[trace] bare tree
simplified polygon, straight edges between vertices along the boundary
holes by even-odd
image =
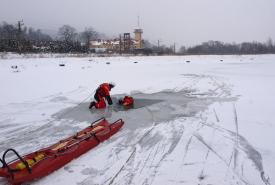
[[[30,27],[29,29],[28,27],[28,32],[27,37],[29,40],[37,42],[42,41],[51,41],[52,39],[49,35],[42,33],[43,32],[39,29],[36,30]]]
[[[58,35],[59,35],[61,40],[65,41],[67,43],[71,43],[75,41],[77,34],[76,29],[68,25],[63,25],[63,26],[59,28]]]
[[[186,47],[185,46],[181,46],[179,50],[180,55],[181,54],[185,54],[186,52]]]
[[[266,43],[268,51],[271,52],[273,51],[273,46],[274,48],[273,42],[271,38],[268,38]]]
[[[91,27],[87,28],[82,32],[80,36],[81,36],[81,38],[85,43],[87,48],[89,48],[90,41],[96,39],[97,39],[99,34]]]
[[[144,48],[151,48],[155,46],[151,43],[150,42],[149,40],[144,40],[143,43]]]
[[[1,24],[0,33],[0,39],[3,39],[16,40],[16,37],[17,31],[16,27],[5,22],[3,22],[2,26]]]

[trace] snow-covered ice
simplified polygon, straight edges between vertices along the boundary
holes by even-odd
[[[125,122],[124,128],[111,138],[67,165],[46,177],[31,183],[39,185],[58,184],[75,184],[79,185],[94,184],[127,184],[174,185],[179,184],[198,185],[216,184],[231,185],[269,185],[275,183],[275,89],[273,85],[275,81],[275,55],[257,55],[235,56],[202,56],[120,57],[78,57],[40,58],[36,57],[22,58],[18,56],[0,60],[0,155],[8,148],[14,148],[22,154],[28,153],[47,146],[71,135],[85,127],[91,122],[104,115],[111,122],[121,117]],[[132,95],[136,100],[134,109],[124,110],[119,108],[115,105],[103,110],[95,110],[89,111],[88,106],[93,96],[94,91],[101,82],[115,82],[116,86],[111,93],[115,101],[126,94]],[[6,184],[5,179],[0,179],[0,184]]]

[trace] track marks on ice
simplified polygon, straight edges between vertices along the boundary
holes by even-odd
[[[166,184],[180,184],[184,183],[195,184],[211,184],[215,183],[231,185],[244,185],[261,184],[270,185],[268,177],[265,177],[263,169],[261,155],[239,134],[238,124],[237,110],[233,107],[233,116],[234,132],[221,126],[223,121],[218,115],[215,109],[212,113],[214,122],[208,119],[209,115],[203,114],[190,118],[182,118],[172,121],[160,123],[149,128],[138,141],[133,146],[131,154],[130,152],[126,161],[113,177],[107,181],[107,184],[118,184],[122,185],[131,184],[144,184],[149,185],[165,183]],[[234,152],[238,150],[238,156],[234,158]],[[257,169],[252,169],[254,165]],[[173,169],[173,173],[168,170]],[[234,165],[231,164],[235,159]],[[243,161],[241,164],[237,161]],[[253,179],[250,178],[252,173]]]
[[[193,134],[204,146],[210,150],[212,154],[216,155],[227,167],[227,171],[225,173],[225,179],[229,182],[236,177],[244,184],[255,184],[257,181],[257,184],[263,184],[270,185],[269,179],[265,174],[263,168],[261,155],[244,137],[240,135],[239,130],[239,123],[238,119],[237,110],[233,103],[233,115],[234,131],[224,128],[220,125],[217,124],[218,122],[210,124],[201,122],[210,129],[202,129]],[[215,135],[219,140],[214,141],[214,146],[210,138],[208,133],[210,133],[212,129],[217,131]],[[221,119],[219,123],[224,122]],[[230,152],[229,148],[232,148],[231,152]],[[233,160],[233,166],[231,164]],[[207,138],[208,142],[205,140]],[[230,156],[227,155],[230,154]]]
[[[219,77],[208,75],[200,74],[202,75],[194,74],[181,74],[183,77],[187,79],[183,84],[186,88],[186,92],[190,91],[189,95],[200,96],[205,97],[203,96],[220,97],[230,97],[231,95],[231,85],[228,84],[223,81],[224,80]]]
[[[224,163],[228,168],[230,167],[226,159],[216,151],[208,144],[205,141],[202,136],[201,136],[197,134],[193,135],[205,146],[208,148],[208,152],[210,151],[217,156],[220,160],[224,162]],[[246,180],[241,177],[243,176],[239,176],[235,171],[231,171],[245,184],[247,185],[250,183],[246,182]],[[203,174],[203,170],[202,173],[199,175]],[[208,154],[207,152],[207,156],[208,158]],[[203,169],[204,171],[204,168]],[[200,176],[199,177],[200,179]]]
[[[177,146],[180,140],[184,130],[183,124],[180,129],[175,129],[173,124],[168,123],[160,124],[156,125],[144,134],[144,135],[135,146],[133,152],[125,163],[116,175],[112,179],[109,184],[153,184],[154,180],[158,173],[158,169],[166,160],[167,156],[173,152]],[[142,179],[139,178],[142,177]]]
[[[233,105],[234,118],[235,128],[236,137],[235,140],[235,146],[233,151],[233,155],[232,155],[234,158],[233,157],[234,161],[234,169],[236,169],[238,161],[238,151],[239,153],[238,149],[239,143],[238,137],[239,139],[239,126],[236,108],[234,104]]]
[[[128,159],[127,159],[125,163],[115,175],[115,176],[110,180],[109,185],[113,184],[114,181],[121,172],[125,167],[133,156],[134,156],[136,152],[136,148],[134,148],[133,152],[131,154]]]

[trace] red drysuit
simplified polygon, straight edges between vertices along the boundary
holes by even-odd
[[[114,87],[112,84],[106,83],[104,83],[102,84],[98,87],[94,96],[94,97],[97,102],[96,101],[95,106],[97,109],[104,108],[106,107],[105,98],[110,106],[111,105],[113,104],[110,95],[111,88]]]
[[[129,106],[133,105],[134,101],[133,97],[127,96],[126,95],[123,99],[119,100],[119,104],[123,105],[124,106]]]

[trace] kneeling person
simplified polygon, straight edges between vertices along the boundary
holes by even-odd
[[[107,101],[109,105],[112,105],[113,103],[110,94],[111,89],[116,86],[115,85],[114,83],[103,83],[98,87],[94,96],[94,97],[96,101],[92,101],[90,104],[89,109],[90,109],[95,106],[95,108],[99,109],[101,108],[105,108],[106,106],[105,100]]]

